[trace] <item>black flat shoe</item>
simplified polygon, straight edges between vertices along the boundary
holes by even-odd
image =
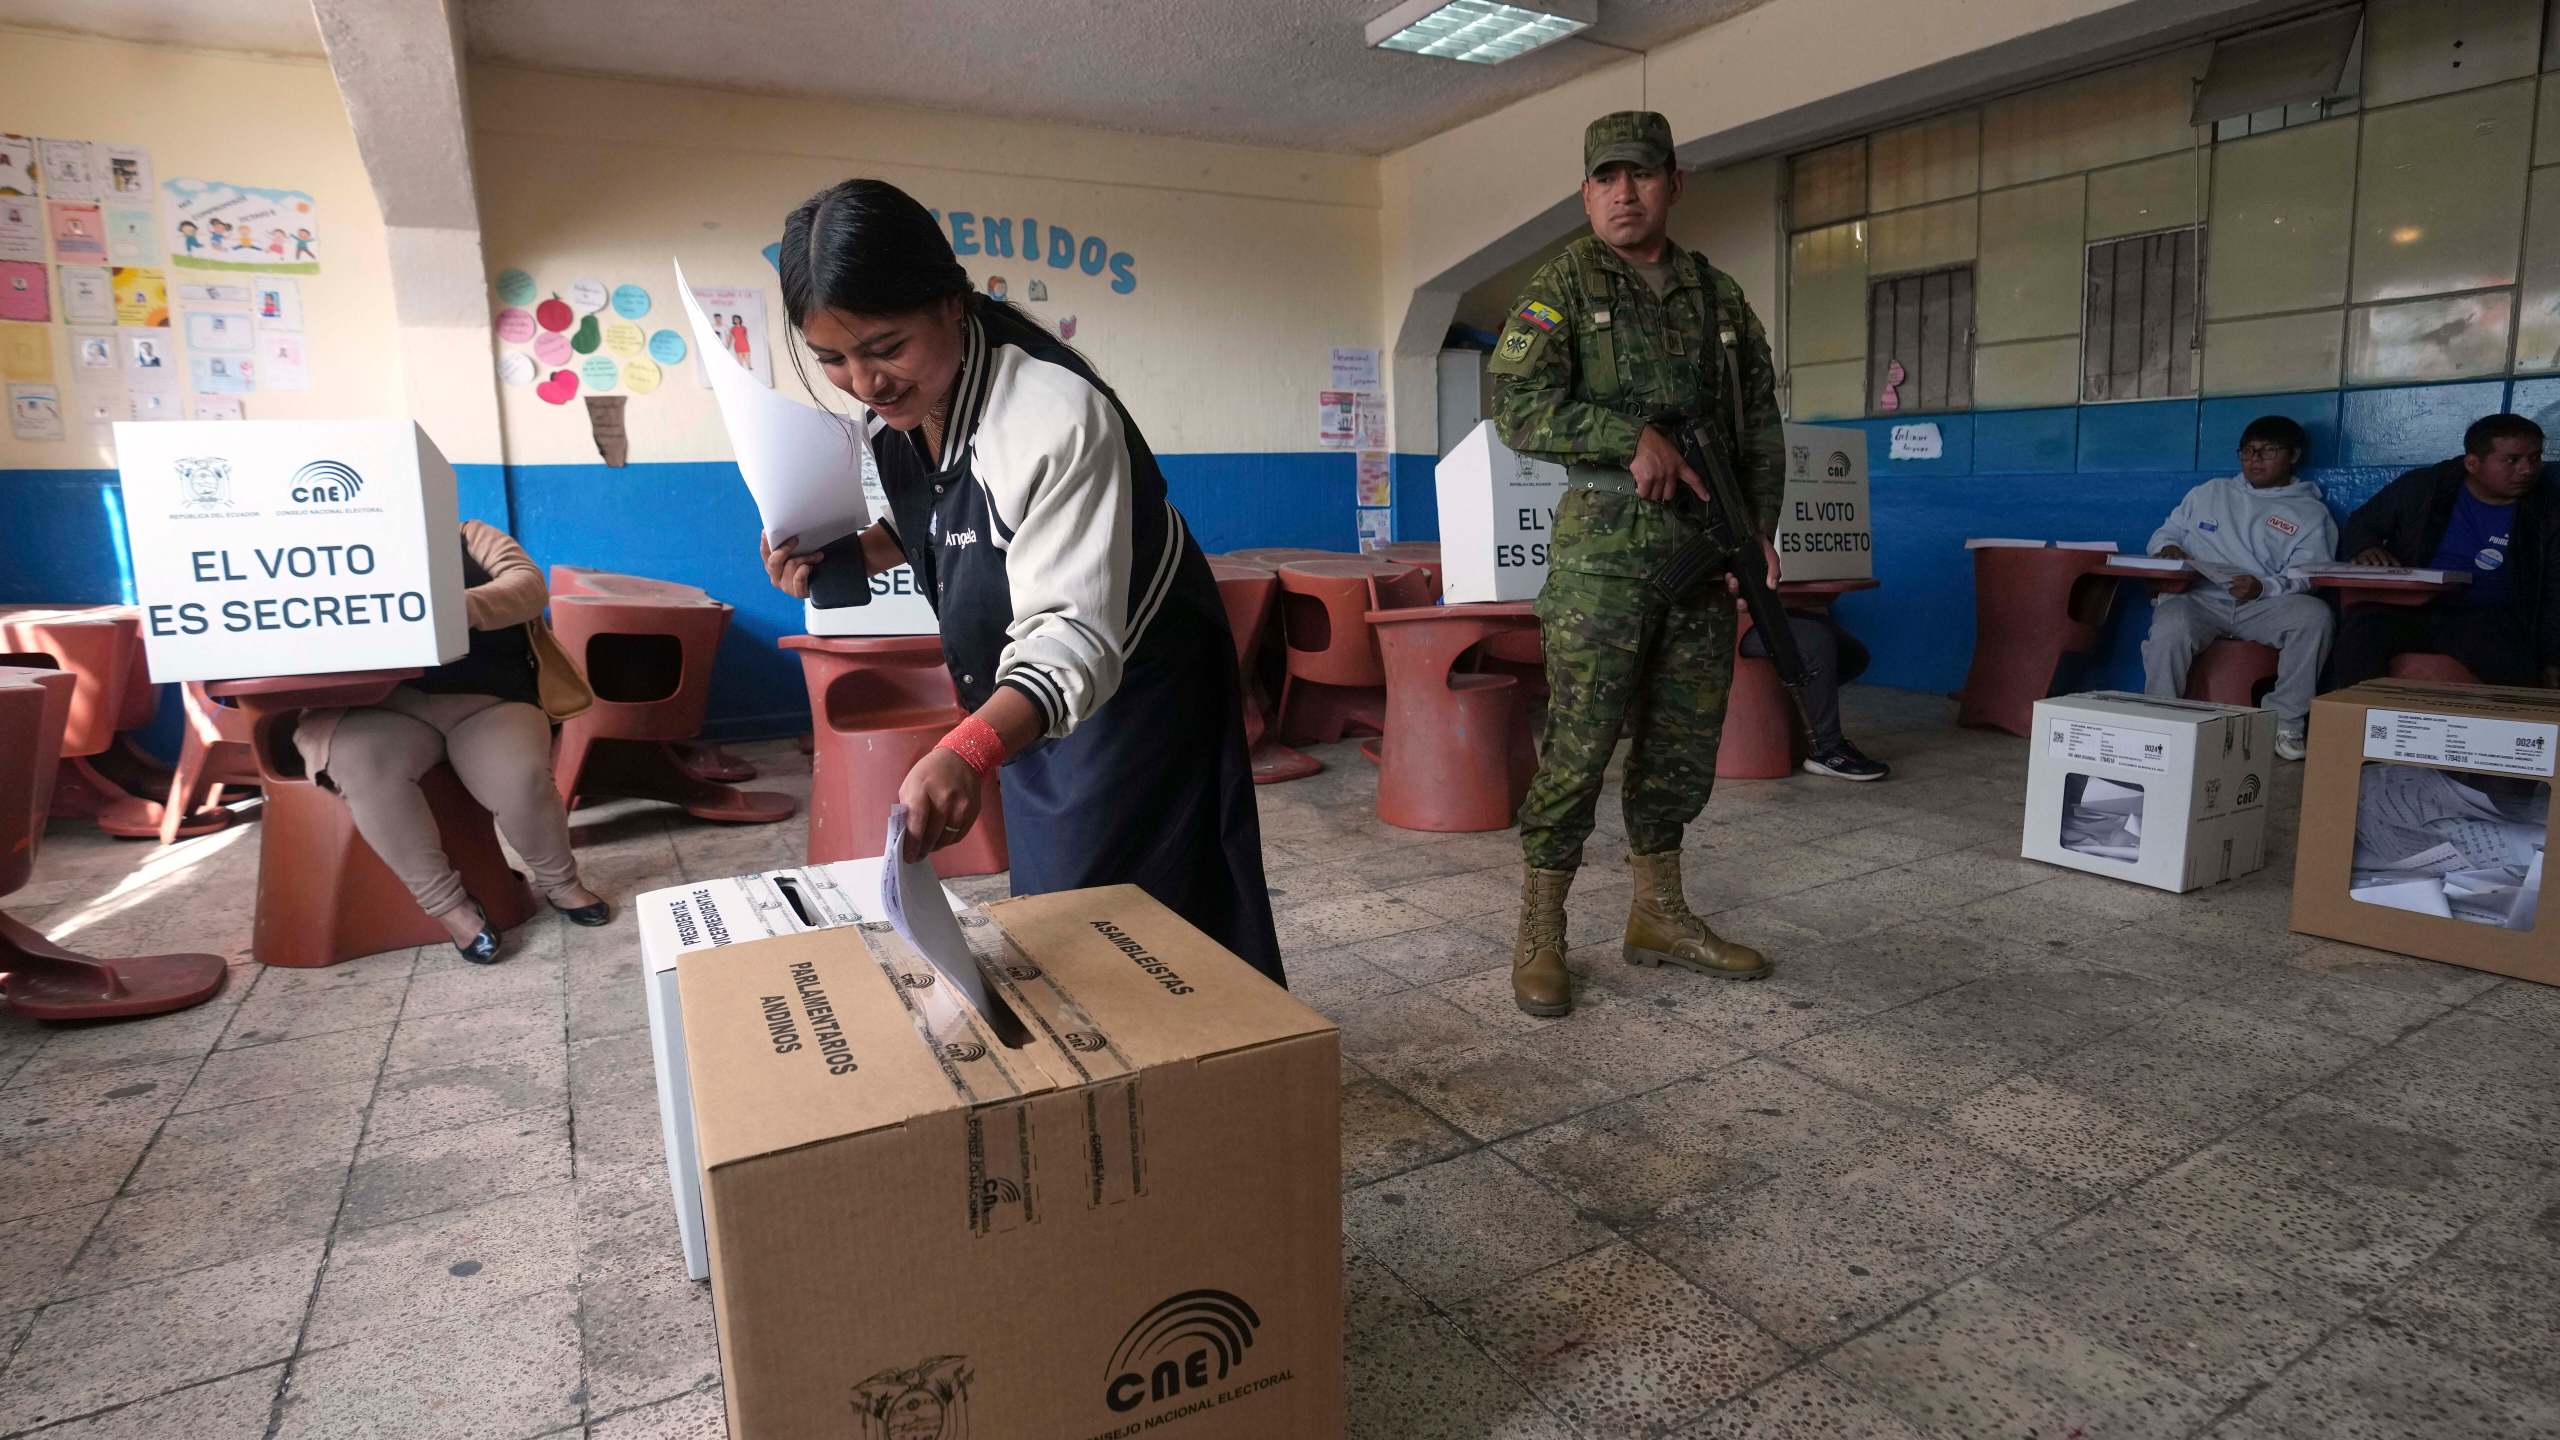
[[[495,964],[500,960],[500,936],[490,924],[484,908],[475,903],[474,907],[480,917],[480,930],[469,943],[455,943],[455,949],[467,962],[484,965]]]
[[[572,923],[584,927],[602,927],[610,922],[612,915],[610,902],[600,899],[592,904],[572,908],[549,902],[555,910]]]

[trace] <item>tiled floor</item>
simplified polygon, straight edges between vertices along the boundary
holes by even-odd
[[[1629,892],[1610,814],[1571,908],[1583,1004],[1571,1020],[1534,1022],[1510,1006],[1506,954],[1519,877],[1513,837],[1414,835],[1373,819],[1373,771],[1345,746],[1322,777],[1261,791],[1270,874],[1298,993],[1342,1022],[1352,1432],[1359,1437],[2084,1437],[2510,1437],[2560,1434],[2559,991],[2288,934],[2294,767],[2277,784],[2276,859],[2262,876],[2181,899],[2016,860],[2024,749],[2011,737],[1956,731],[1938,699],[1858,690],[1851,730],[1899,771],[1879,787],[1804,780],[1724,787],[1693,839],[1692,894],[1780,967],[1752,986],[1623,966],[1611,937]],[[217,1002],[165,1019],[72,1031],[0,1019],[0,1434],[71,1438],[718,1436],[718,1371],[708,1299],[682,1276],[666,1197],[632,931],[534,923],[500,969],[468,968],[441,947],[300,973],[247,964],[254,826],[162,851],[59,825],[15,913],[88,950],[221,949],[244,958]],[[587,881],[609,895],[793,861],[800,828],[714,829],[628,806],[578,818]],[[805,760],[783,744],[753,748],[773,787],[806,791]]]

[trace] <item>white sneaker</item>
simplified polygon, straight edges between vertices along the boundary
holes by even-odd
[[[2281,760],[2299,762],[2305,758],[2306,744],[2304,735],[2299,732],[2280,732],[2276,738],[2274,748],[2276,756]]]

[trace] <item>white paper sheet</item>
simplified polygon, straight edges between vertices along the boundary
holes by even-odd
[[[708,375],[743,478],[755,500],[767,539],[774,541],[796,536],[804,553],[861,530],[871,520],[860,483],[865,435],[846,418],[789,400],[738,366],[705,363],[701,368]],[[707,356],[727,353],[726,341],[717,341],[678,263],[676,291],[686,311],[698,353]]]
[[[996,1010],[973,954],[950,909],[939,878],[927,860],[909,861],[904,858],[907,809],[893,804],[888,813],[882,868],[882,904],[896,932],[991,1024],[1002,1024]]]

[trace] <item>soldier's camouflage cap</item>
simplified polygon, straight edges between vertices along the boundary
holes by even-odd
[[[1673,144],[1669,124],[1661,113],[1648,111],[1625,111],[1608,114],[1590,123],[1585,132],[1585,177],[1596,173],[1606,165],[1622,163],[1658,170],[1670,169],[1673,161]]]

